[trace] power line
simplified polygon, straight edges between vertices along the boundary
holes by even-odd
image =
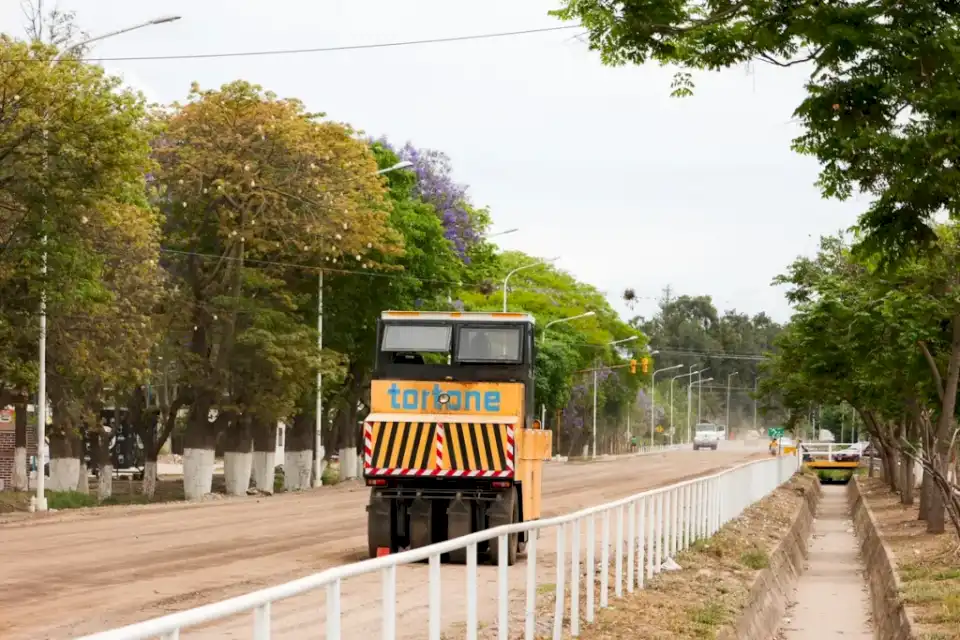
[[[169,60],[185,60],[293,55],[359,50],[389,48],[470,41],[520,36],[577,29],[582,28],[578,25],[559,26],[502,32],[425,39],[324,47],[269,50],[257,50],[213,53],[179,54],[169,55],[84,58],[79,60],[87,62],[146,61]]]
[[[658,349],[661,354],[669,354],[677,356],[685,356],[704,357],[726,359],[732,359],[760,361],[769,359],[769,356],[758,354],[747,354],[720,352],[699,352],[680,350]]]

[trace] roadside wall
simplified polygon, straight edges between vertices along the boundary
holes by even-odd
[[[918,636],[912,619],[898,596],[902,584],[896,571],[896,561],[891,551],[880,535],[874,516],[863,499],[859,479],[856,475],[848,485],[848,495],[854,526],[856,530],[870,588],[872,611],[875,637],[885,640],[914,640]]]
[[[810,482],[803,488],[805,500],[799,506],[794,516],[793,525],[770,556],[769,566],[758,573],[751,587],[746,604],[735,626],[724,630],[718,636],[718,640],[741,640],[745,638],[773,638],[780,625],[794,587],[802,572],[808,552],[808,544],[817,507],[821,494],[819,481],[812,477]]]

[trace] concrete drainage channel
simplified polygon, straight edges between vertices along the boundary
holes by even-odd
[[[860,494],[859,484],[855,478],[846,486],[814,484],[796,514],[791,528],[771,555],[769,566],[756,576],[744,608],[735,626],[717,636],[723,640],[763,639],[808,640],[839,636],[846,638],[908,640],[918,637],[908,616],[897,596],[900,586],[892,555],[878,533],[876,523]]]

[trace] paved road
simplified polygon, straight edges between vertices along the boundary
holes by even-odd
[[[261,498],[226,499],[207,503],[106,508],[54,514],[40,518],[0,520],[0,547],[3,557],[3,580],[0,584],[0,636],[6,640],[73,637],[174,612],[298,578],[333,566],[365,558],[367,488],[351,483],[318,491]],[[694,452],[690,450],[586,464],[548,464],[544,474],[544,516],[553,516],[625,496],[649,488],[723,468],[764,453],[730,444],[728,450]],[[344,637],[379,636],[380,576],[363,576],[343,583]],[[426,626],[427,566],[403,567],[398,575],[397,609],[401,637],[424,637]],[[322,634],[324,594],[319,592],[277,604],[273,612],[274,637],[300,637],[306,625],[314,638]],[[463,567],[443,567],[445,626],[464,619]],[[252,616],[246,615],[184,636],[218,638],[249,638]],[[479,592],[481,619],[494,619],[495,567],[482,567]],[[522,586],[522,562],[512,569],[511,580]]]

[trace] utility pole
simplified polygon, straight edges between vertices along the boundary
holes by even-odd
[[[731,381],[732,377],[737,376],[739,372],[735,371],[727,375],[727,383],[726,406],[726,421],[725,428],[727,436],[729,437],[730,431],[730,411],[731,389]]]
[[[758,378],[755,378],[754,392],[753,405],[753,428],[755,432],[758,428],[757,421],[757,407],[758,399],[757,401],[758,383]]]

